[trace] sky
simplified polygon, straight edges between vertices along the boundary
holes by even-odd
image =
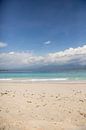
[[[85,60],[86,52],[86,4],[86,0],[0,0],[0,68],[9,68],[13,66],[13,68],[20,67],[29,67],[34,65],[35,64],[39,66],[41,65],[50,64],[63,64],[74,63],[81,64],[81,61],[83,61],[82,64],[86,65],[86,58]]]

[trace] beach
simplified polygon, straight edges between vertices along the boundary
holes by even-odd
[[[86,82],[82,83],[84,82],[79,83],[74,81],[75,82],[65,82],[61,83],[57,82],[23,82],[9,81],[11,80],[7,81],[0,81],[0,130],[86,130]]]

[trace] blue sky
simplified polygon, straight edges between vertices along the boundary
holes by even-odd
[[[82,46],[86,41],[86,1],[84,0],[0,0],[0,41],[8,44],[7,48],[0,49],[0,51],[14,51],[31,50],[35,52],[40,54],[57,51],[63,50],[70,47],[75,47]],[[46,42],[47,41],[51,41],[51,45],[45,46],[44,42]]]
[[[47,55],[50,53],[55,53],[61,51],[63,51],[69,48],[76,48],[81,47],[86,44],[86,1],[84,0],[0,0],[0,40],[1,44],[6,44],[2,47],[0,47],[0,52],[2,53],[17,52],[23,52],[21,51],[34,53],[35,55],[42,56]]]

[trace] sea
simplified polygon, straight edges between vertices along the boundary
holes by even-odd
[[[0,81],[5,80],[21,80],[26,81],[24,80],[29,81],[34,81],[32,82],[36,81],[35,82],[41,81],[45,82],[43,81],[86,81],[86,70],[69,70],[71,71],[67,71],[53,72],[55,73],[51,72],[53,73],[47,72],[48,73],[44,72],[34,72],[36,73],[26,71],[24,72],[0,72]]]

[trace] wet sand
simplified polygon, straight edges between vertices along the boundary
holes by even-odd
[[[52,83],[44,82],[46,83],[38,82],[32,82],[28,83],[28,82],[23,83],[19,82],[12,82],[2,81],[4,82],[0,82],[0,130],[86,130],[86,83]]]

